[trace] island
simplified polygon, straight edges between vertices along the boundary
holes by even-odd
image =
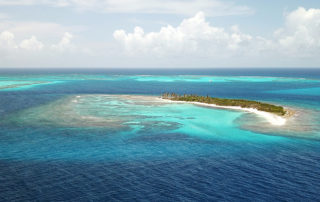
[[[284,125],[286,122],[287,115],[291,113],[284,109],[284,107],[256,101],[241,99],[233,99],[219,98],[207,96],[203,96],[188,94],[181,95],[174,93],[161,93],[161,99],[167,100],[175,102],[191,102],[189,103],[205,106],[212,107],[229,109],[240,110],[256,114],[265,118],[269,122],[273,125]]]

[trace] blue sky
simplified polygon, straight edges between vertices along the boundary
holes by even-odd
[[[151,67],[289,67],[320,67],[320,2],[316,0],[285,0],[277,1],[229,0],[225,1],[219,0],[0,0],[0,67]]]

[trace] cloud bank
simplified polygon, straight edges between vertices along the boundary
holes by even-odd
[[[230,31],[228,31],[223,28],[211,26],[206,20],[203,12],[198,12],[194,17],[183,20],[176,28],[170,25],[161,28],[159,32],[155,32],[145,33],[141,27],[136,27],[132,33],[127,33],[123,30],[116,30],[113,35],[116,40],[121,43],[129,55],[154,54],[161,56],[183,54],[189,54],[194,53],[202,55],[222,55],[222,50],[231,53],[237,51],[242,51],[244,48],[249,47],[254,40],[252,36],[242,33],[236,26],[232,27]]]
[[[170,25],[160,28],[161,31],[145,33],[142,27],[135,27],[134,32],[128,33],[124,30],[116,30],[113,35],[116,40],[122,45],[127,55],[131,56],[152,55],[160,57],[186,55],[210,57],[230,58],[234,56],[248,56],[257,57],[261,56],[270,57],[276,55],[281,55],[287,57],[318,57],[320,53],[320,9],[311,9],[307,10],[301,7],[285,15],[285,23],[283,27],[275,31],[273,38],[266,38],[259,36],[254,36],[244,33],[236,26],[227,29],[210,25],[207,21],[203,12],[199,12],[193,17],[184,20],[176,28]]]
[[[17,43],[15,39],[15,35],[12,33],[8,31],[4,31],[0,33],[0,51],[9,53],[13,51],[29,51],[27,52],[34,51],[42,51],[45,47],[47,52],[48,50],[55,51],[59,51],[61,52],[66,51],[72,49],[73,45],[72,46],[71,40],[73,36],[70,33],[66,32],[61,39],[57,44],[45,45],[34,36],[31,36],[31,38],[22,40],[20,43]]]
[[[0,6],[27,6],[38,5],[58,7],[69,7],[74,8],[78,10],[85,11],[103,12],[112,13],[141,13],[164,14],[173,14],[192,15],[200,10],[205,11],[207,15],[214,16],[239,15],[247,14],[251,14],[255,11],[247,6],[238,5],[230,1],[212,0],[140,0],[0,0]]]
[[[89,39],[78,41],[74,38],[73,32],[62,30],[77,30],[77,28],[63,26],[55,23],[36,22],[18,23],[13,23],[0,22],[0,56],[1,66],[41,66],[41,64],[49,64],[46,66],[89,66],[112,67],[170,67],[220,67],[227,66],[231,67],[282,66],[320,66],[320,9],[306,9],[301,7],[284,15],[284,25],[272,32],[271,37],[258,36],[241,31],[240,26],[223,27],[215,26],[206,19],[206,12],[198,12],[192,17],[183,19],[177,26],[169,25],[160,27],[158,31],[147,32],[141,27],[136,26],[132,32],[121,29],[113,31],[113,41],[106,43]],[[31,0],[26,2],[37,2]],[[33,63],[28,64],[31,59]],[[96,32],[100,30],[90,30]]]
[[[313,56],[319,55],[320,43],[320,9],[311,9],[307,10],[301,7],[296,10],[290,13],[285,16],[285,27],[281,28],[275,32],[275,37],[278,49],[281,49],[281,52],[287,55],[300,56],[304,57]]]

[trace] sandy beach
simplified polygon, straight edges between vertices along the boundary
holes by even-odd
[[[235,110],[239,110],[250,113],[253,113],[260,117],[264,118],[266,120],[271,124],[275,126],[281,126],[285,125],[287,121],[287,117],[286,116],[282,117],[272,113],[258,110],[253,108],[244,108],[237,106],[221,106],[213,104],[202,103],[198,102],[177,101],[174,101],[166,99],[160,98],[162,100],[167,102],[178,103],[189,103],[201,106],[217,108],[228,109]]]

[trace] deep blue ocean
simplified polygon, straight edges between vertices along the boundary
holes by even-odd
[[[219,69],[79,69],[0,69],[0,201],[320,201],[320,69],[301,68],[297,69],[253,69],[247,68]],[[272,126],[260,117],[238,111],[209,108],[187,104],[162,103],[156,100],[164,92],[173,92],[181,94],[196,94],[216,97],[250,99],[282,105],[294,109],[297,113],[286,126]]]

